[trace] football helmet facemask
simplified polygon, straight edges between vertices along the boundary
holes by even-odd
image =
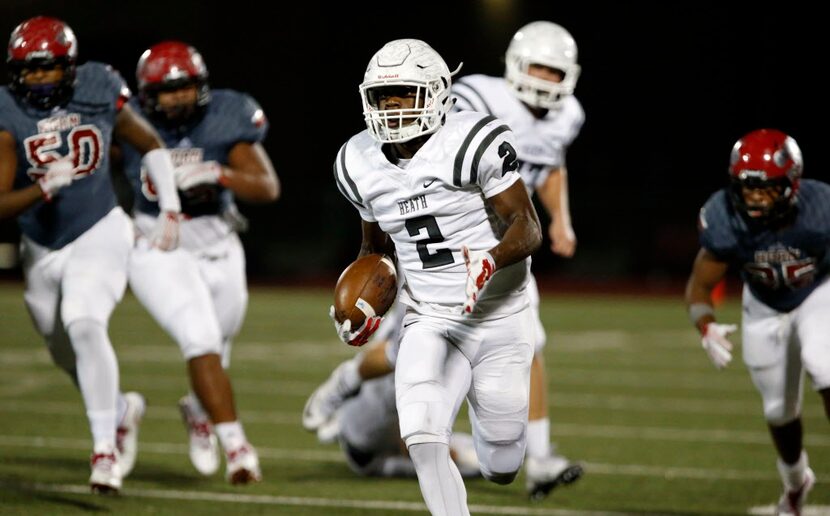
[[[795,140],[783,132],[773,129],[760,129],[748,133],[736,142],[731,153],[729,170],[730,182],[730,196],[735,207],[750,220],[760,222],[768,222],[778,220],[788,215],[796,204],[800,180],[803,168],[802,154]],[[749,205],[743,193],[744,189],[770,189],[777,193],[773,203],[768,206]]]
[[[554,23],[545,21],[537,21],[525,25],[516,32],[508,47],[505,58],[505,78],[519,100],[535,108],[550,109],[559,109],[564,98],[573,93],[581,70],[577,62],[577,46],[574,39],[566,29]],[[529,67],[534,64],[546,66],[561,71],[563,75],[562,81],[558,83],[529,75]]]
[[[167,41],[154,45],[143,53],[137,64],[136,75],[138,87],[138,98],[143,110],[148,117],[166,126],[175,128],[199,120],[210,100],[210,91],[208,83],[208,72],[201,54],[193,47],[179,41]],[[195,104],[180,104],[170,107],[161,107],[158,102],[158,93],[165,91],[174,91],[191,85],[195,86],[197,93]]]
[[[381,143],[405,142],[436,131],[442,126],[453,102],[449,94],[452,75],[442,57],[425,42],[415,39],[400,39],[388,43],[373,56],[365,72],[364,80],[359,87],[366,125],[371,136]],[[391,109],[380,109],[381,98],[414,98],[414,106],[405,108],[393,105]]]
[[[38,109],[49,109],[67,103],[73,94],[76,71],[77,41],[72,29],[63,21],[49,17],[40,16],[26,20],[15,28],[10,37],[7,52],[7,61],[9,73],[9,90],[15,95],[29,105]],[[59,81],[53,83],[35,84],[27,84],[24,77],[24,72],[36,69],[54,69],[58,67],[62,68],[62,75]]]

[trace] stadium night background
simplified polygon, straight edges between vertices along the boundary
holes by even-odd
[[[219,8],[187,0],[171,4],[157,1],[113,3],[101,1],[63,2],[35,0],[0,4],[0,33],[5,38],[20,20],[43,12],[62,18],[74,29],[79,41],[79,62],[97,60],[113,64],[135,90],[135,63],[143,50],[162,39],[180,39],[197,47],[205,58],[213,86],[247,91],[260,102],[272,125],[265,143],[285,188],[280,202],[263,207],[241,205],[253,224],[244,237],[251,279],[290,280],[333,275],[356,255],[359,239],[358,215],[338,193],[330,174],[336,151],[348,137],[364,128],[357,88],[369,58],[386,40],[413,36],[429,42],[452,67],[463,61],[462,73],[503,74],[503,53],[516,27],[535,19],[550,19],[566,27],[577,41],[582,74],[575,93],[586,111],[586,124],[568,153],[571,211],[579,246],[573,260],[554,258],[550,252],[535,253],[534,266],[539,275],[596,282],[630,277],[651,286],[685,276],[696,249],[696,213],[711,191],[725,185],[730,146],[744,133],[761,126],[777,127],[797,138],[805,158],[805,177],[827,178],[828,163],[820,132],[825,95],[819,93],[821,66],[812,56],[820,46],[815,17],[806,9],[765,9],[690,2],[655,8],[620,6],[593,8],[569,2],[487,1],[333,4],[317,1],[280,4],[272,16],[254,2],[236,2]]]

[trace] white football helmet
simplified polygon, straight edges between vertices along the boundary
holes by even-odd
[[[441,127],[452,105],[452,101],[449,95],[452,74],[441,56],[425,42],[415,39],[399,39],[385,44],[371,59],[359,89],[363,105],[363,112],[369,133],[378,141],[383,143],[404,142],[422,135],[433,133]],[[379,88],[397,87],[414,89],[416,95],[414,107],[410,109],[379,109]]]
[[[505,78],[520,100],[534,107],[549,109],[559,108],[563,99],[573,93],[581,70],[577,62],[577,45],[568,31],[559,25],[546,21],[538,21],[527,24],[517,31],[510,42],[505,57],[506,65]],[[557,83],[529,75],[528,69],[531,64],[538,64],[561,70],[564,74],[563,80]]]

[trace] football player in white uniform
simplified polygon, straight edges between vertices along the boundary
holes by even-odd
[[[17,216],[22,235],[21,249],[26,286],[24,298],[35,327],[45,339],[54,362],[68,373],[81,392],[93,439],[90,484],[94,492],[117,492],[135,460],[138,425],[144,410],[144,400],[138,393],[119,393],[119,367],[107,332],[109,318],[126,289],[128,256],[134,239],[132,224],[117,203],[111,182],[109,154],[113,136],[130,142],[155,183],[161,210],[148,226],[148,246],[168,252],[177,246],[179,201],[174,182],[172,161],[158,134],[126,103],[130,93],[120,75],[107,65],[93,61],[77,65],[77,41],[71,28],[59,19],[39,16],[19,24],[10,36],[7,57],[11,82],[0,91],[0,219]]]
[[[536,192],[552,219],[549,229],[553,252],[567,258],[574,254],[576,243],[570,220],[565,162],[566,149],[578,134],[584,120],[584,113],[577,99],[572,94],[580,71],[575,41],[564,28],[549,22],[532,22],[518,31],[508,47],[506,79],[472,74],[453,83],[452,93],[458,101],[453,110],[471,110],[494,115],[507,122],[515,134],[521,174],[530,195]],[[573,482],[582,476],[583,468],[554,453],[550,447],[546,380],[542,350],[547,339],[539,317],[539,295],[535,281],[531,276],[528,291],[534,316],[534,357],[531,369],[531,388],[528,432],[526,488],[533,499],[542,499],[556,486]],[[383,345],[375,346],[340,365],[309,397],[303,415],[303,426],[310,431],[315,431],[323,443],[336,434],[338,422],[332,417],[344,400],[358,392],[362,381],[379,377],[393,370],[395,362],[389,362],[387,349]],[[391,319],[385,325],[395,324]]]
[[[510,126],[516,137],[520,173],[531,196],[535,193],[550,215],[551,221],[548,231],[552,252],[566,258],[572,257],[577,246],[569,211],[566,160],[566,149],[577,136],[584,122],[584,111],[573,93],[581,70],[577,62],[577,46],[569,32],[557,24],[546,21],[535,21],[524,26],[515,33],[507,49],[505,78],[476,75],[462,77],[453,84],[452,94],[458,99],[454,109],[476,111],[496,116]],[[550,442],[550,421],[548,416],[547,385],[543,356],[546,334],[539,316],[539,292],[532,276],[528,289],[535,321],[535,352],[531,370],[531,386],[526,469],[526,486],[531,498],[542,499],[556,486],[573,482],[582,475],[582,467],[553,452]]]
[[[721,324],[716,321],[712,301],[712,290],[723,279],[731,264],[738,267],[743,281],[742,342],[743,360],[762,399],[764,415],[779,457],[777,466],[783,485],[776,514],[800,516],[806,498],[816,481],[803,446],[801,407],[805,371],[822,398],[826,413],[830,419],[830,321],[827,315],[830,304],[830,254],[830,185],[818,181],[801,179],[803,164],[802,155],[794,139],[777,129],[759,129],[746,134],[733,146],[729,169],[730,184],[712,195],[699,213],[700,247],[685,292],[690,318],[702,336],[701,345],[719,370],[731,362],[733,346],[726,336],[738,328],[732,324]]]
[[[389,42],[371,58],[360,89],[367,129],[351,138],[337,153],[334,172],[338,188],[361,214],[363,233],[360,255],[376,252],[395,253],[405,278],[399,301],[406,305],[395,372],[395,391],[401,434],[414,464],[426,504],[433,514],[468,514],[465,486],[448,450],[452,425],[463,398],[468,400],[475,447],[483,476],[502,485],[513,481],[523,463],[527,422],[529,379],[532,349],[529,305],[525,289],[529,273],[529,256],[542,243],[538,219],[518,172],[514,138],[508,126],[495,117],[472,112],[449,115],[451,74],[440,55],[421,40],[406,39]],[[352,345],[363,345],[377,325],[378,315],[368,314],[362,327],[352,329],[349,321],[335,324],[339,338]],[[502,222],[502,228],[494,228],[487,213],[492,209]]]
[[[257,453],[248,441],[234,405],[231,383],[225,368],[229,367],[231,342],[241,327],[247,304],[244,251],[238,236],[222,214],[231,192],[250,202],[272,202],[279,196],[279,184],[274,168],[261,143],[267,133],[268,123],[259,105],[249,96],[229,89],[208,89],[207,69],[200,54],[192,47],[179,41],[166,41],[153,46],[142,54],[136,70],[139,93],[133,107],[145,113],[172,152],[182,207],[181,247],[172,253],[160,253],[148,246],[143,232],[158,210],[153,190],[149,187],[134,146],[121,145],[124,169],[135,194],[134,219],[139,236],[130,259],[129,286],[153,317],[178,343],[187,362],[192,392],[178,402],[189,434],[191,462],[202,475],[216,473],[220,463],[216,436],[225,452],[227,480],[237,485],[260,480],[261,474]]]

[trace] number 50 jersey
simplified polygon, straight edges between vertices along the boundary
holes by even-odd
[[[88,62],[77,68],[76,82],[73,95],[66,106],[47,110],[38,110],[17,101],[5,86],[0,89],[0,129],[13,133],[17,144],[17,168],[14,185],[16,190],[31,184],[44,174],[48,163],[60,159],[71,159],[75,168],[74,182],[62,189],[52,202],[40,202],[18,216],[19,227],[24,234],[40,245],[53,249],[59,249],[77,238],[113,209],[117,204],[109,172],[111,139],[116,116],[130,93],[120,75],[109,66],[99,62]]]
[[[403,163],[393,164],[383,152],[382,145],[364,131],[351,138],[340,150],[335,161],[334,176],[339,190],[357,209],[364,221],[375,222],[393,239],[400,267],[404,271],[405,285],[400,300],[420,312],[456,318],[462,318],[467,272],[460,248],[465,244],[472,251],[488,250],[498,244],[500,237],[489,221],[486,199],[501,193],[520,179],[513,135],[508,126],[496,118],[472,112],[449,114],[444,126],[434,133],[403,168]],[[527,281],[530,263],[528,259],[498,270],[478,301],[473,317],[498,317],[517,312],[528,304],[523,290]]]

